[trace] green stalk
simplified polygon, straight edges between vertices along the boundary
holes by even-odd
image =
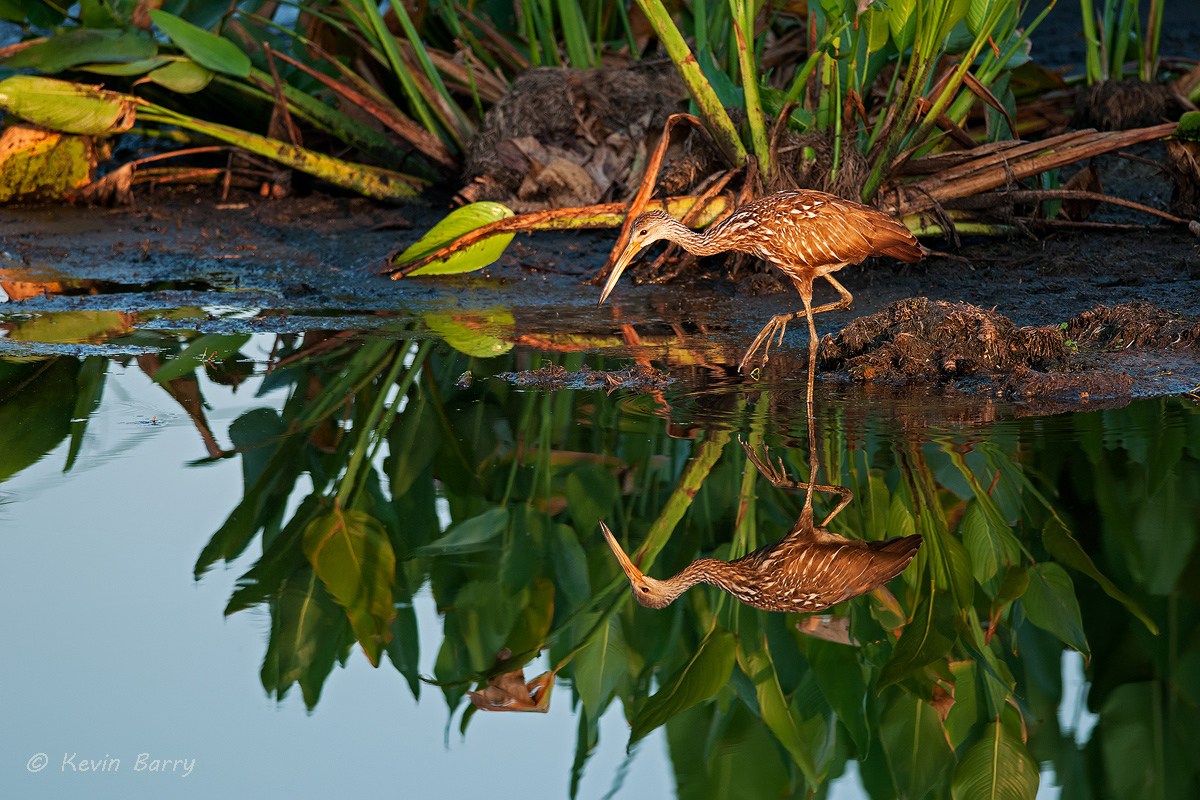
[[[785,106],[798,101],[803,90],[812,73],[834,39],[840,37],[842,33],[851,23],[848,19],[835,29],[831,27],[826,32],[816,49],[810,55],[794,80],[784,100]],[[899,75],[899,69],[894,72],[894,78]]]
[[[694,0],[692,8],[693,16],[693,28],[697,51],[704,51],[708,45],[708,24],[706,6],[706,0]]]
[[[341,0],[344,7],[354,15],[364,33],[371,35],[381,47],[388,63],[401,85],[423,126],[432,134],[440,135],[438,124],[432,115],[424,98],[419,91],[403,60],[395,40],[386,26],[373,0]],[[360,12],[365,19],[359,16]]]
[[[558,11],[562,23],[563,37],[567,48],[568,56],[571,66],[579,68],[588,68],[594,66],[586,25],[583,20],[576,0],[558,0]]]
[[[198,132],[239,147],[363,195],[384,200],[416,197],[421,182],[403,174],[359,164],[353,164],[300,147],[237,129],[187,117],[160,106],[145,103],[138,115],[141,120],[167,124]]]
[[[1147,28],[1143,45],[1142,80],[1147,83],[1154,83],[1157,76],[1158,50],[1162,24],[1163,10],[1165,4],[1164,0],[1150,0],[1150,6],[1147,21]]]
[[[461,146],[472,134],[472,127],[459,107],[451,97],[438,71],[431,61],[419,35],[408,14],[403,1],[390,4],[397,17],[412,48],[428,79],[445,102],[454,118],[453,124],[446,126]],[[367,4],[373,5],[373,0],[366,0]]]
[[[748,15],[745,0],[729,0],[734,24],[739,62],[741,69],[746,110],[751,134],[751,139],[760,170],[765,180],[769,182],[772,174],[772,165],[770,159],[770,152],[759,94],[757,71],[755,65],[753,43],[747,41],[746,28],[750,31],[752,40],[753,26],[752,17]]]
[[[550,55],[550,62],[555,66],[563,66],[554,34],[553,12],[550,0],[540,0],[540,13],[536,19],[537,27],[543,50]]]
[[[1137,19],[1139,0],[1125,0],[1118,20],[1115,38],[1109,43],[1112,50],[1110,77],[1117,80],[1124,79],[1124,64],[1128,47],[1129,36],[1133,23]]]
[[[534,17],[533,0],[522,0],[521,6],[526,35],[529,45],[530,62],[531,66],[541,66],[542,63],[538,41],[538,37]]]
[[[747,153],[730,118],[698,66],[696,59],[660,0],[637,0],[639,6],[651,24],[707,123],[711,134],[724,154],[735,167],[744,165]]]

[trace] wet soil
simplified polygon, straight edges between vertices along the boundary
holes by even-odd
[[[499,377],[523,388],[552,389],[601,389],[610,392],[619,388],[641,393],[656,391],[667,388],[674,380],[668,373],[648,365],[636,364],[620,370],[594,370],[584,364],[578,371],[571,372],[559,365],[548,364],[538,369],[499,373]]]
[[[763,281],[729,279],[728,264],[717,257],[685,285],[620,285],[609,304],[596,308],[597,289],[589,284],[613,245],[615,232],[543,233],[518,237],[498,263],[474,275],[392,281],[374,273],[386,254],[413,241],[445,212],[432,204],[383,207],[364,200],[319,195],[273,202],[246,195],[218,204],[207,191],[142,195],[137,209],[62,207],[0,210],[0,284],[10,301],[0,304],[0,352],[88,352],[103,345],[88,339],[40,344],[18,341],[20,321],[65,312],[118,312],[136,329],[187,329],[208,332],[292,332],[310,329],[360,330],[383,327],[437,313],[474,318],[473,328],[498,339],[547,351],[583,350],[659,362],[678,374],[700,372],[729,379],[743,349],[771,315],[799,309],[795,292],[757,293]],[[1184,321],[1200,307],[1200,240],[1181,229],[1156,227],[1134,231],[1077,231],[1002,240],[967,240],[953,256],[934,255],[912,265],[878,259],[840,271],[839,278],[855,296],[850,310],[817,317],[818,334],[860,337],[868,318],[903,300],[925,297],[930,308],[974,306],[955,335],[966,341],[983,325],[1028,332],[1035,357],[980,369],[952,348],[937,351],[934,370],[918,377],[976,395],[1009,397],[1028,404],[1074,402],[1191,391],[1200,383],[1200,362],[1193,347],[1178,347],[1175,339],[1195,343],[1194,322],[1181,322],[1151,335],[1128,328],[1128,316],[1108,318],[1097,307],[1141,303],[1133,317]],[[802,327],[793,326],[783,346],[775,349],[761,381],[803,380],[807,343]],[[834,355],[830,348],[822,370],[844,379],[870,377],[870,355]],[[1060,375],[1091,370],[1088,381],[1063,385]],[[1089,325],[1110,332],[1108,341],[1085,335]],[[832,299],[833,291],[818,284],[817,302]],[[1077,353],[1059,358],[1066,341],[1076,341]]]

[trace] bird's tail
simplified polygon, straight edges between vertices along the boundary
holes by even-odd
[[[876,546],[871,549],[876,549],[880,552],[885,552],[905,556],[913,556],[922,544],[922,537],[919,533],[907,536],[893,538],[883,542],[873,543]]]
[[[872,221],[876,246],[876,253],[892,257],[910,263],[918,261],[923,257],[923,252],[915,236],[900,221],[879,211]]]

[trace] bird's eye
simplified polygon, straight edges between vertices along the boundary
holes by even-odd
[[[639,231],[639,235],[644,236],[648,234],[648,229],[643,229]]]
[[[650,588],[642,586],[644,587],[641,587],[641,591],[644,593],[649,593],[649,589]]]

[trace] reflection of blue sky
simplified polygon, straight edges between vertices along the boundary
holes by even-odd
[[[63,476],[66,444],[1,487],[9,503],[0,507],[0,635],[7,653],[0,666],[0,786],[13,798],[262,796],[380,794],[386,797],[565,797],[578,729],[567,682],[556,688],[549,714],[477,714],[464,741],[457,731],[457,715],[446,746],[446,705],[436,687],[424,687],[421,704],[415,703],[402,677],[387,663],[375,671],[356,648],[346,669],[334,668],[314,714],[307,715],[297,686],[280,705],[265,695],[258,677],[270,623],[264,610],[221,616],[235,580],[257,555],[257,542],[239,563],[192,581],[195,556],[242,494],[240,463],[235,458],[199,468],[184,465],[206,454],[188,416],[140,372],[114,365],[77,467]],[[597,799],[609,791],[629,734],[618,703],[602,722],[600,746],[588,765],[580,796]],[[675,786],[661,730],[640,747],[624,783],[645,796],[668,797]],[[204,382],[210,421],[222,445],[229,422],[249,408],[280,402],[278,397],[255,399],[253,380],[236,391]],[[416,599],[422,637],[422,673],[431,674],[443,627],[427,591]],[[189,777],[132,771],[139,752],[151,757],[196,759]],[[92,759],[121,758],[118,772],[62,773],[64,753]],[[26,761],[41,751],[51,763],[38,775],[26,771]]]

